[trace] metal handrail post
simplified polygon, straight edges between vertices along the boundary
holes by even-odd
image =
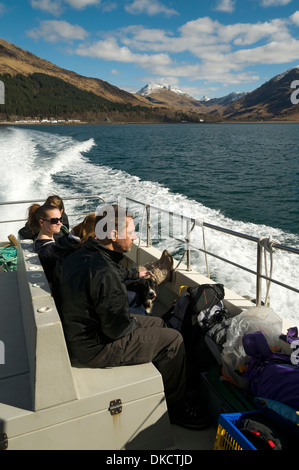
[[[256,305],[259,306],[261,305],[261,295],[262,279],[261,274],[262,276],[262,247],[258,242],[257,244],[257,263],[256,282]]]
[[[147,226],[147,247],[148,247],[152,246],[151,237],[151,222],[150,224],[151,214],[150,205],[147,204],[146,207]]]
[[[186,238],[186,247],[187,265],[187,271],[191,271],[191,262],[190,245],[190,238],[189,240],[190,232],[190,222],[188,219],[186,222],[186,228],[187,234],[185,240]]]

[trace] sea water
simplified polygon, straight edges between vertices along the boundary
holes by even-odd
[[[191,216],[198,220],[198,225],[190,234],[192,247],[204,248],[251,270],[256,271],[256,244],[207,229],[203,231],[200,225],[202,221],[259,238],[270,237],[281,244],[299,248],[299,222],[298,213],[299,191],[299,164],[298,157],[299,137],[299,124],[259,123],[255,124],[189,124],[167,125],[98,125],[0,126],[0,141],[2,169],[0,202],[46,198],[50,194],[58,194],[62,197],[81,195],[100,195],[107,203],[118,202],[120,197],[134,210],[139,231],[145,234],[145,215],[142,207],[131,202],[129,198],[147,203],[152,206]],[[209,256],[206,260],[203,253],[193,248],[192,253],[192,268],[204,273],[208,270],[210,277],[242,295],[255,296],[255,276]],[[158,212],[152,210],[153,243],[160,249],[166,248],[179,260],[184,252],[185,246],[168,237],[170,229],[183,240],[189,228],[179,220],[172,225],[165,215],[159,220]],[[299,325],[299,295],[272,284],[270,288],[270,305],[280,316],[285,317],[295,324]],[[279,250],[273,254],[273,277],[281,282],[299,288],[299,257]],[[27,205],[0,207],[0,220],[26,218]],[[82,211],[82,205],[73,200],[66,203],[67,213]],[[99,203],[94,200],[85,200],[83,210],[94,211]],[[0,227],[1,239],[6,238],[5,225]],[[270,255],[267,255],[266,264],[270,270]],[[71,224],[79,221],[81,217],[71,220]],[[263,296],[267,287],[263,284]],[[162,224],[163,234],[158,230]]]

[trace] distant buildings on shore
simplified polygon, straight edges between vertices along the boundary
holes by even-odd
[[[15,120],[12,122],[19,124],[41,124],[48,123],[52,124],[71,123],[79,123],[82,121],[79,119],[57,119],[53,118],[45,119],[41,119],[37,118],[31,119],[27,118],[29,119]]]

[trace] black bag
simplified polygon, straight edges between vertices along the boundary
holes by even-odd
[[[213,307],[221,301],[224,297],[224,286],[221,284],[205,284],[194,287],[187,287],[187,293],[174,302],[170,309],[162,316],[162,318],[168,326],[177,329],[183,335],[186,345],[189,341],[192,333],[192,328],[197,322],[197,317],[200,312]]]
[[[168,327],[175,329],[180,332],[182,332],[182,328],[186,313],[190,306],[190,297],[188,293],[184,295],[179,297],[179,299],[174,302],[170,308],[162,317],[162,318]]]
[[[189,287],[187,290],[190,296],[190,302],[192,305],[192,310],[194,314],[210,308],[219,303],[224,297],[225,291],[224,293],[224,288],[223,284],[204,284],[199,286],[193,287]]]
[[[199,312],[215,308],[217,312],[224,311],[222,302],[221,301],[224,297],[224,288],[222,284],[205,284],[195,287],[186,288],[186,294],[181,296],[173,303],[171,307],[162,317],[167,326],[179,330],[183,337],[185,346],[187,361],[187,383],[190,388],[198,388],[200,385],[200,373],[206,371],[211,367],[217,365],[216,359],[205,342],[204,337],[207,328],[211,328],[217,315],[218,321],[218,314],[212,318],[205,314],[204,326],[199,324],[198,318]],[[216,307],[220,302],[221,306]]]

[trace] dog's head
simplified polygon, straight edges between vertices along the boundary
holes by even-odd
[[[173,267],[174,263],[172,255],[166,250],[164,250],[159,260],[149,262],[145,264],[145,269],[152,271],[155,277],[158,285],[159,284],[170,281],[172,279],[172,275]]]
[[[152,305],[157,296],[158,292],[158,286],[156,281],[153,276],[148,276],[139,279],[127,285],[128,290],[136,292],[139,296],[141,302],[145,307],[148,313],[151,311]]]
[[[146,297],[151,300],[153,300],[157,297],[158,287],[157,282],[154,277],[150,276],[142,279],[140,280],[143,281],[145,285],[145,288],[147,292]]]
[[[154,300],[157,296],[157,283],[154,278],[155,277],[149,276],[147,277],[143,277],[131,284],[129,284],[128,289],[136,292],[141,296],[143,300],[148,300],[146,299]]]

